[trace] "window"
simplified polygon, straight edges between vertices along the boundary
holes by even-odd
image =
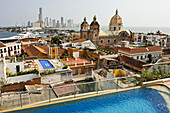
[[[119,31],[121,29],[119,26]]]
[[[85,73],[88,73],[88,67],[85,68]]]
[[[75,74],[75,69],[73,69],[72,72],[72,74]]]
[[[6,52],[6,48],[4,48],[4,52]]]
[[[81,74],[81,68],[78,69],[78,74]]]
[[[18,44],[18,49],[20,49],[19,46]]]
[[[101,40],[101,43],[103,43],[103,40]]]
[[[54,50],[53,51],[54,53]]]
[[[137,59],[139,59],[139,56],[137,56]]]
[[[141,56],[141,59],[143,59],[143,56]]]
[[[114,31],[116,31],[116,27],[114,27]]]

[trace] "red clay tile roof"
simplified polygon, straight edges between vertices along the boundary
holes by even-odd
[[[134,48],[130,48],[122,47],[117,50],[123,52],[130,54],[139,53],[151,52],[158,51],[162,51],[161,47],[157,46],[148,46],[148,47]]]
[[[142,65],[148,64],[146,63],[135,59],[125,56],[119,56],[120,62],[125,63],[123,64],[138,71],[142,71],[142,67],[143,69]]]
[[[38,51],[42,53],[47,54],[47,46],[34,46]]]
[[[82,38],[80,39],[69,42],[69,43],[73,44],[71,43],[82,42],[86,41],[86,39],[84,38]]]
[[[103,58],[107,60],[111,60],[115,61],[117,59],[113,58]]]
[[[34,41],[38,41],[40,39],[38,38],[27,38],[23,39],[20,39],[20,42],[27,42],[32,41],[30,42]]]
[[[58,88],[54,89],[55,93],[59,96],[68,94],[73,93],[75,92],[75,90],[76,88],[76,92],[79,91],[80,90],[76,85],[74,89],[74,86],[68,86],[70,87],[66,87]],[[63,85],[63,86],[74,85],[76,84],[74,83],[72,84]]]
[[[65,50],[67,49],[58,49],[58,55],[60,56],[67,51]]]
[[[159,34],[159,36],[169,36],[166,34]]]
[[[163,49],[163,55],[170,55],[170,49]]]
[[[0,43],[0,47],[6,47],[4,44]]]
[[[64,62],[68,65],[74,65],[76,63],[77,64],[81,64],[85,62],[86,63],[92,63],[88,60],[83,58],[77,58],[77,60],[69,60]]]
[[[41,47],[32,45],[28,45],[26,46],[25,46],[22,48],[24,52],[28,54],[28,56],[37,56],[40,52],[44,54],[47,54],[47,51],[44,49],[42,49],[46,47],[39,46]]]

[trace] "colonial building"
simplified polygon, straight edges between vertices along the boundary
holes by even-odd
[[[0,57],[14,56],[22,54],[21,53],[22,46],[21,48],[21,43],[17,42],[19,41],[7,40],[2,40],[0,41],[4,43],[0,43]]]
[[[94,16],[93,20],[89,28],[89,25],[86,20],[86,16],[84,19],[84,20],[81,25],[80,36],[82,38],[88,39],[92,41],[95,45],[102,45],[113,46],[119,42],[124,41],[129,41],[131,32],[128,30],[123,30],[123,26],[122,19],[118,14],[118,10],[116,10],[116,14],[111,18],[109,25],[109,30],[105,31],[100,31],[100,26],[96,19],[96,16]]]
[[[95,69],[95,63],[92,61],[86,60],[88,59],[80,58],[76,58],[68,59],[67,57],[67,60],[63,60],[70,68],[72,71],[73,76],[87,75],[91,75],[93,70]]]
[[[149,60],[149,55],[151,55],[152,59],[156,61],[158,59],[161,57],[162,57],[162,51],[161,47],[157,46],[148,46],[148,47],[132,48],[122,47],[118,49],[118,55],[124,55],[138,60],[145,61]]]
[[[156,46],[160,46],[165,48],[168,47],[168,43],[167,45],[168,41],[168,38],[169,36],[165,34],[151,34],[147,33],[149,34],[139,33],[135,33],[134,36],[134,43],[136,43],[146,45],[150,44],[151,45]]]

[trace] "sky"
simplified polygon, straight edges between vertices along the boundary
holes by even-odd
[[[38,18],[39,8],[42,7],[43,14],[43,18],[47,17],[58,20],[62,17],[69,19],[73,19],[75,24],[76,23],[80,23],[82,22],[84,17],[86,17],[88,22],[92,22],[94,14],[95,16],[96,14],[97,20],[101,26],[108,26],[111,18],[115,13],[116,9],[118,9],[119,13],[119,14],[122,18],[124,27],[170,27],[170,0],[0,0],[0,26],[13,26],[17,23],[21,25],[22,24],[27,24],[28,21],[34,22],[38,20]]]

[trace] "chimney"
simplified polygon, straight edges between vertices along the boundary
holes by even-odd
[[[65,59],[68,61],[68,58]]]
[[[85,66],[85,61],[84,64]]]
[[[75,66],[77,66],[77,63],[75,61]]]
[[[91,61],[91,64],[93,64],[93,61]]]

